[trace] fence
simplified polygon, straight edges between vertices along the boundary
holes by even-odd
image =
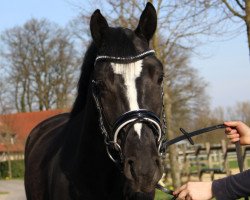
[[[183,182],[195,180],[212,180],[230,175],[231,174],[239,173],[238,168],[236,154],[235,146],[226,144],[225,140],[222,140],[220,144],[216,145],[210,145],[210,143],[201,144],[192,146],[192,145],[186,143],[177,145],[176,146],[178,149],[178,156],[177,160],[180,167],[182,180]],[[246,155],[250,154],[250,146],[242,147],[244,166],[245,169],[249,168],[250,162],[250,158]],[[165,161],[167,168],[166,172],[170,168],[167,154]],[[167,173],[165,180],[170,180],[170,173]]]

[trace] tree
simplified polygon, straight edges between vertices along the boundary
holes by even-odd
[[[6,157],[7,161],[8,169],[8,177],[11,178],[12,178],[12,167],[11,154],[11,150],[10,150],[14,143],[14,139],[15,135],[12,130],[10,125],[10,121],[5,117],[7,116],[2,115],[0,119],[0,144],[4,146],[5,148]]]
[[[7,78],[11,83],[12,87],[11,90],[13,94],[15,106],[17,111],[22,112],[37,110],[47,110],[53,108],[61,108],[68,106],[70,95],[75,84],[75,72],[79,61],[68,32],[54,24],[46,20],[41,20],[31,19],[22,26],[18,26],[5,31],[2,35],[2,43],[5,48],[3,52],[4,66],[8,73]]]
[[[237,102],[235,106],[227,108],[227,112],[228,116],[227,115],[228,120],[240,120],[244,122],[249,125],[250,125],[250,102],[248,101],[245,101],[241,102]]]
[[[208,29],[212,30],[209,35],[212,33],[216,34],[211,34],[217,37],[224,36],[230,36],[230,37],[239,35],[242,30],[246,31],[247,35],[249,52],[250,52],[250,1],[248,0],[204,0],[200,1],[192,0],[184,0],[185,2],[189,2],[189,5],[193,5],[193,9],[206,13],[206,17],[204,14],[204,18],[199,19],[204,22],[204,25],[209,24],[213,25]],[[211,19],[212,23],[209,22]],[[234,26],[231,25],[234,24]]]
[[[224,11],[229,17],[230,19],[232,15],[233,16],[237,18],[245,24],[246,28],[247,35],[248,41],[248,48],[250,53],[250,1],[248,0],[221,0],[224,5],[225,8]]]
[[[176,47],[166,54],[165,60],[166,65],[165,63],[165,73],[164,96],[164,103],[166,108],[167,124],[167,138],[172,139],[180,134],[179,127],[184,127],[194,129],[191,122],[197,115],[197,113],[209,104],[209,98],[206,94],[205,88],[207,84],[202,78],[200,78],[197,72],[194,68],[190,67],[188,63],[188,54],[181,48]],[[171,174],[174,186],[177,187],[181,185],[181,181],[180,172],[176,169],[179,169],[176,161],[178,156],[175,146],[170,146],[169,149],[170,162],[172,170],[171,169]],[[167,49],[162,49],[162,52],[167,51]]]
[[[197,114],[191,123],[192,123],[194,128],[193,130],[195,130],[206,127],[212,126],[217,124],[221,124],[225,121],[226,113],[224,108],[223,107],[219,107],[215,108],[212,110],[208,107],[203,107],[205,108],[197,112]],[[208,142],[212,144],[219,144],[221,141],[226,139],[224,131],[224,129],[219,129],[207,134],[203,134],[198,136],[193,139],[195,143],[203,143]]]
[[[5,78],[4,73],[5,75],[5,71],[4,71],[2,66],[0,66],[0,75],[1,73],[0,80],[0,114],[4,114],[12,112],[15,110],[15,106],[11,103],[11,98],[12,100],[10,93],[10,85],[9,81]]]
[[[242,101],[244,102],[239,102],[235,105],[230,107],[225,108],[221,107],[217,107],[212,110],[208,107],[203,109],[198,112],[197,111],[197,115],[192,121],[192,126],[193,126],[195,130],[200,128],[205,127],[211,126],[216,124],[220,124],[228,120],[238,120],[242,121],[247,124],[250,125],[250,102],[248,101]],[[215,131],[211,134],[204,134],[194,138],[194,142],[201,143],[205,141],[207,142],[214,143],[218,144],[221,140],[226,139],[225,134],[223,129]]]

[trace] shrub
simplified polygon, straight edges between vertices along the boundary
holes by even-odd
[[[18,160],[16,161],[11,161],[12,174],[12,178],[23,178],[24,176],[24,160]],[[8,175],[8,163],[7,161],[5,162],[1,162],[0,165],[0,179],[5,179],[9,178]]]

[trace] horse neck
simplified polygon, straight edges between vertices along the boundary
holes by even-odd
[[[80,154],[78,157],[79,161],[82,157],[85,163],[85,159],[93,161],[97,160],[99,159],[94,157],[101,157],[99,156],[105,157],[105,149],[103,137],[99,127],[99,118],[98,114],[91,92],[90,92],[88,97],[87,104],[83,112],[80,113],[80,120],[79,127],[80,133],[79,137],[78,152]]]
[[[90,90],[88,93],[88,98],[87,103],[84,110],[76,116],[70,120],[69,125],[67,129],[70,136],[65,138],[66,142],[62,151],[61,163],[63,170],[69,179],[81,188],[85,188],[87,183],[89,188],[93,184],[98,189],[100,194],[115,191],[115,193],[122,193],[122,189],[123,179],[121,173],[115,165],[109,158],[106,152],[104,141],[102,134],[99,127],[99,117],[97,109]]]
[[[63,145],[62,160],[67,160],[63,165],[67,165],[69,159],[71,162],[68,167],[75,165],[74,168],[79,166],[81,162],[89,159],[92,160],[92,158],[97,152],[97,148],[104,150],[104,143],[102,139],[102,136],[99,129],[98,120],[98,113],[95,107],[91,93],[90,88],[87,94],[87,98],[86,103],[84,109],[77,114],[71,117],[68,123],[65,131],[66,135],[65,140],[65,144]],[[102,151],[101,154],[105,154],[105,151]]]
[[[91,43],[91,44],[87,50],[87,51],[85,55],[81,69],[81,73],[80,78],[78,84],[78,94],[73,106],[73,108],[70,114],[71,114],[71,117],[74,117],[80,113],[84,108],[87,102],[87,95],[89,88],[91,79],[94,69],[94,65],[97,55],[97,49],[94,43]]]

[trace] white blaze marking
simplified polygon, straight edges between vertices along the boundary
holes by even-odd
[[[126,95],[129,103],[129,107],[130,111],[133,110],[137,110],[139,109],[139,105],[137,99],[138,93],[137,95],[136,84],[136,77],[137,79],[140,75],[142,70],[142,60],[140,60],[133,63],[125,64],[123,64],[111,63],[111,65],[115,74],[119,74],[123,77],[126,88]],[[141,134],[142,124],[140,123],[136,123],[134,126],[134,128],[140,139]]]

